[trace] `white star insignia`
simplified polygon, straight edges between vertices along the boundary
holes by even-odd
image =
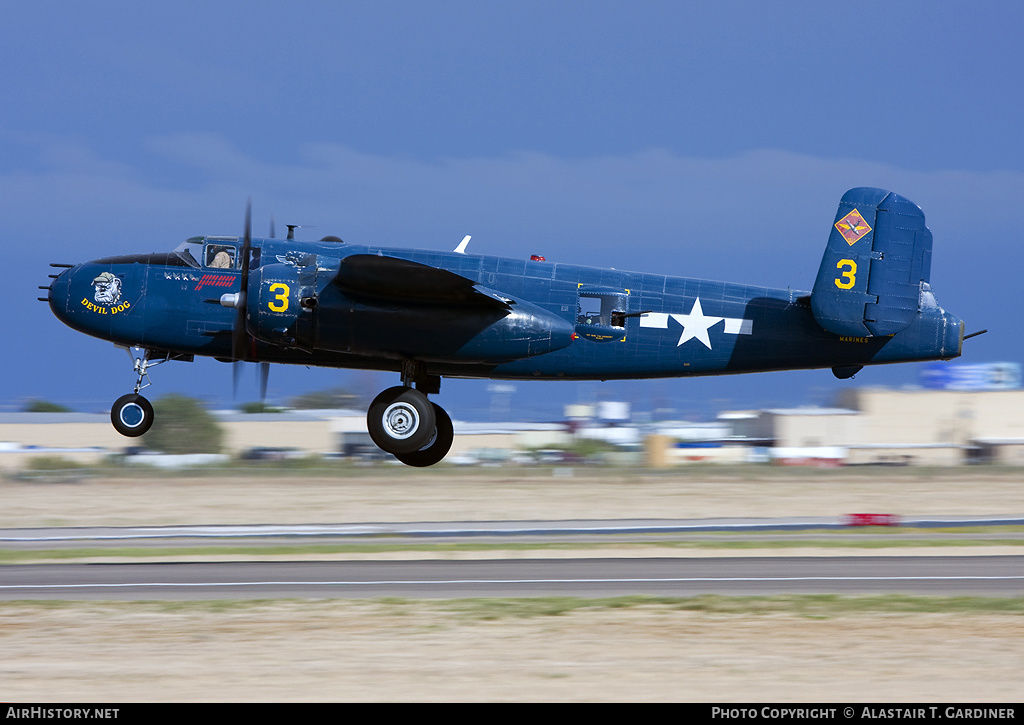
[[[708,334],[708,329],[726,318],[705,316],[702,310],[699,296],[695,301],[690,314],[674,314],[670,316],[683,326],[683,332],[676,346],[680,346],[689,340],[695,338],[709,349],[713,349]]]

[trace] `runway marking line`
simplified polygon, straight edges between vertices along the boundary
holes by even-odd
[[[249,582],[187,582],[183,583],[161,582],[63,584],[32,584],[0,585],[0,590],[106,588],[156,587],[231,587],[254,586],[352,586],[367,585],[376,586],[399,585],[476,584],[573,584],[602,583],[686,583],[739,582],[864,581],[956,581],[979,580],[1013,580],[1024,579],[1024,575],[996,576],[972,576],[910,576],[888,577],[713,577],[691,578],[639,578],[587,579],[485,579],[449,580],[378,580],[356,581],[271,581]]]

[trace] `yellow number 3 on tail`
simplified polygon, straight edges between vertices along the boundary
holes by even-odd
[[[844,259],[837,262],[837,268],[842,269],[847,268],[834,280],[836,286],[841,289],[850,289],[854,287],[856,282],[856,277],[857,265],[854,260]]]

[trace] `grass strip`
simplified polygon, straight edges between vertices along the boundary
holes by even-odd
[[[358,609],[380,617],[402,617],[430,613],[448,615],[465,622],[486,622],[499,620],[566,616],[578,613],[616,610],[635,611],[654,616],[666,616],[678,612],[692,612],[712,616],[770,617],[783,615],[814,619],[865,616],[951,614],[1024,616],[1024,597],[918,596],[897,594],[852,596],[828,595],[729,596],[705,594],[691,597],[661,597],[642,595],[602,598],[556,597],[513,598],[476,598],[441,600],[421,600],[397,598],[384,598],[373,600],[308,600],[286,599],[172,601],[143,601],[137,602],[20,600],[0,601],[0,615],[39,610],[99,611],[113,613],[197,614],[222,613],[226,614],[264,611],[278,615],[288,610],[299,614],[318,611]]]
[[[600,542],[504,542],[496,543],[474,542],[446,543],[414,542],[393,543],[262,545],[208,545],[187,547],[177,546],[62,548],[31,550],[0,550],[0,564],[19,564],[42,561],[63,561],[107,559],[132,559],[217,557],[234,556],[238,557],[283,556],[294,557],[373,554],[487,552],[516,551],[589,551],[661,548],[684,551],[689,549],[712,550],[781,550],[798,548],[875,550],[924,547],[959,548],[1001,546],[1024,547],[1024,540],[995,538],[962,540],[932,539],[790,539],[732,540],[667,540]]]

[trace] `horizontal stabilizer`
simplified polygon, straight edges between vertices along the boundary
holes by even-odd
[[[909,326],[919,312],[922,290],[929,282],[932,245],[932,237],[920,208],[905,198],[882,189],[858,188],[848,191],[842,198],[811,296],[811,306],[815,319],[824,329],[839,335],[861,337],[892,335]]]
[[[454,305],[465,305],[509,310],[511,301],[490,290],[478,289],[472,280],[446,270],[394,257],[361,254],[348,256],[341,260],[339,271],[332,282],[349,296],[378,299],[387,302],[415,302],[421,304]]]

